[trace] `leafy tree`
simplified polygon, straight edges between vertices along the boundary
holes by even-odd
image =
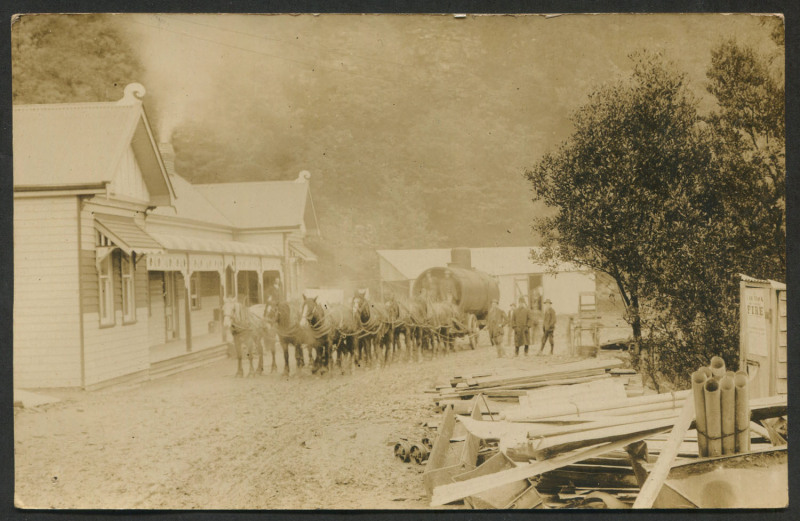
[[[780,71],[771,71],[768,59],[732,40],[723,43],[712,50],[708,90],[716,99],[719,108],[704,119],[709,125],[714,161],[714,174],[708,183],[700,187],[715,201],[716,209],[705,225],[697,227],[692,235],[685,238],[683,264],[670,264],[658,277],[653,299],[659,314],[658,338],[654,340],[651,352],[657,354],[656,369],[678,381],[685,380],[691,370],[704,363],[714,354],[723,356],[730,367],[738,366],[739,337],[738,320],[738,273],[744,273],[758,277],[785,280],[785,156],[784,89]]]
[[[706,181],[695,188],[707,195],[706,204],[693,209],[708,219],[696,221],[691,234],[681,237],[682,247],[679,263],[665,263],[653,279],[649,324],[652,335],[649,352],[652,370],[680,383],[686,383],[691,370],[704,363],[713,355],[722,355],[730,367],[738,366],[739,337],[738,320],[738,273],[745,273],[761,278],[785,279],[785,155],[784,90],[780,66],[770,68],[770,59],[758,55],[751,49],[730,40],[712,49],[707,88],[717,101],[717,109],[703,119],[707,124],[713,159],[713,167]],[[681,227],[672,227],[671,236]],[[777,54],[781,58],[780,41]],[[664,251],[672,251],[667,244]]]
[[[726,206],[726,217],[731,224],[729,238],[737,244],[740,255],[737,264],[739,269],[756,276],[784,280],[786,267],[785,261],[786,233],[785,210],[785,100],[783,80],[770,70],[768,60],[755,54],[752,48],[741,46],[732,39],[713,49],[711,64],[707,74],[709,80],[708,91],[715,96],[719,108],[707,118],[714,135],[715,154],[724,173],[722,187],[729,195]]]
[[[785,275],[785,184],[783,88],[770,72],[766,61],[731,41],[713,50],[708,89],[718,101],[719,110],[702,119],[683,82],[684,76],[653,55],[637,55],[630,78],[596,90],[574,117],[575,132],[556,153],[546,155],[527,176],[533,184],[535,196],[556,209],[555,215],[534,221],[548,245],[541,260],[573,260],[610,274],[618,283],[642,358],[634,349],[635,360],[657,385],[662,378],[684,385],[690,372],[714,355],[722,355],[731,368],[738,364],[738,272],[782,280]]]
[[[23,15],[15,20],[12,27],[12,103],[44,103],[110,101],[121,98],[125,84],[141,80],[142,68],[132,49],[116,27],[113,17],[99,14],[75,15]]]
[[[544,248],[539,261],[571,260],[609,274],[617,282],[638,347],[642,338],[641,306],[643,297],[649,294],[651,282],[661,268],[655,260],[659,248],[674,250],[680,248],[682,239],[691,234],[694,221],[702,219],[702,214],[692,215],[692,222],[683,223],[687,210],[703,206],[704,193],[692,189],[703,182],[710,168],[711,156],[703,133],[697,126],[696,103],[687,90],[684,77],[654,54],[637,54],[632,56],[634,67],[630,77],[600,88],[591,94],[587,103],[573,115],[574,133],[555,153],[546,154],[536,167],[525,174],[533,186],[535,202],[540,200],[556,210],[552,216],[536,218],[533,227],[542,235]],[[662,256],[660,262],[670,262]]]

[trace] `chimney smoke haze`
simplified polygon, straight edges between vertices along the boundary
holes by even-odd
[[[661,52],[687,74],[687,82],[700,100],[708,100],[705,75],[714,43],[732,35],[762,51],[775,47],[755,16],[719,16],[709,25],[707,15],[614,15],[613,22],[601,16],[567,15],[547,20],[542,16],[492,16],[306,15],[135,14],[115,16],[134,42],[146,74],[139,81],[148,89],[144,105],[161,141],[174,145],[176,169],[191,182],[294,181],[302,170],[314,173],[309,181],[321,232],[334,262],[362,275],[365,266],[373,266],[375,249],[537,245],[538,239],[529,226],[534,216],[548,213],[542,202],[531,203],[531,186],[522,174],[565,140],[573,130],[570,116],[599,84],[630,72],[629,54],[644,47]]]

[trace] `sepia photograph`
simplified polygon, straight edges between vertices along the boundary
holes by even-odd
[[[13,485],[17,510],[469,510],[784,509],[789,505],[786,214],[786,40],[780,12],[726,14],[210,14],[172,13],[16,14],[10,21],[13,169]]]

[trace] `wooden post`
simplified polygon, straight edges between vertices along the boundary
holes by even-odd
[[[186,342],[186,352],[192,352],[192,341],[191,318],[191,278],[192,272],[188,270],[181,272],[184,279],[185,292],[184,299],[185,328]]]
[[[264,290],[263,271],[259,270],[256,272],[258,276],[259,299],[259,303],[266,303],[265,294],[264,295]]]
[[[223,259],[223,264],[222,269],[218,271],[220,283],[220,296],[219,301],[221,338],[222,342],[227,342],[227,334],[226,329],[224,325],[224,304],[226,296],[226,272]]]

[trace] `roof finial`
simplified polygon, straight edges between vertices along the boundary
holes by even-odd
[[[132,104],[137,102],[141,103],[141,98],[145,95],[146,91],[145,87],[142,84],[134,82],[127,85],[124,89],[124,97],[117,102],[122,105],[127,105]]]
[[[311,173],[310,172],[306,170],[302,170],[298,175],[296,182],[307,182],[309,181],[311,177]]]

